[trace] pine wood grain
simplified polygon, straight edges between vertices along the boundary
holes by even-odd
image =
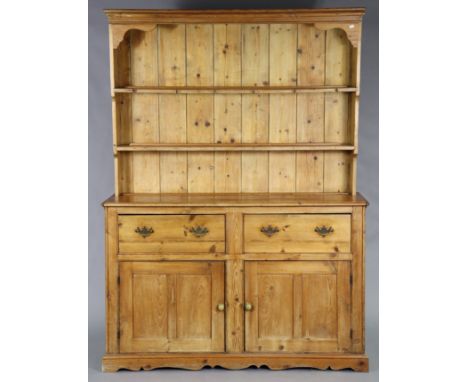
[[[249,334],[246,338],[246,350],[253,352],[334,352],[348,349],[350,342],[349,280],[350,272],[349,262],[289,262],[270,261],[266,262],[250,262],[246,264],[246,301],[253,305],[252,310],[246,312],[246,325],[249,329]]]
[[[296,253],[319,252],[350,252],[351,226],[351,222],[350,215],[308,215],[304,214],[290,215],[249,215],[244,215],[244,252],[249,253]],[[333,231],[325,236],[318,234],[315,229],[323,226],[327,228],[331,228]],[[261,231],[270,226],[276,228],[278,231],[268,235]]]
[[[364,326],[364,261],[365,199],[356,193],[362,9],[300,10],[191,10],[108,10],[113,134],[115,164],[116,196],[106,201],[106,351],[102,369],[108,371],[179,367],[196,370],[205,366],[234,368],[266,365],[274,370],[298,367],[368,370]]]
[[[179,368],[191,370],[200,370],[205,367],[213,368],[217,366],[234,370],[247,368],[254,366],[259,368],[265,365],[272,370],[280,370],[305,367],[325,370],[329,369],[334,370],[349,369],[362,372],[367,372],[369,368],[369,361],[367,355],[357,354],[331,354],[327,353],[305,354],[266,353],[218,354],[198,354],[190,353],[168,354],[156,354],[145,353],[137,355],[129,354],[108,354],[103,357],[103,372],[114,372],[120,369],[133,370],[148,370],[167,367],[172,368]]]
[[[171,263],[145,262],[126,262],[121,265],[120,277],[122,293],[120,307],[120,316],[121,344],[120,349],[121,353],[147,352],[224,351],[224,313],[216,310],[217,304],[224,302],[223,263],[197,262],[175,262]]]
[[[224,252],[225,246],[225,221],[223,215],[119,215],[119,250],[124,253],[139,252]],[[136,229],[145,227],[155,232],[145,237],[138,233]],[[204,227],[207,231],[203,236],[197,236],[190,230],[199,227]]]

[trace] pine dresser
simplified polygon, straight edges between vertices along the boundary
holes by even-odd
[[[108,10],[115,179],[115,195],[105,201],[106,269],[106,352],[101,363],[104,371],[151,369],[165,367],[193,369],[218,366],[231,369],[266,366],[273,370],[299,367],[368,370],[368,358],[365,352],[364,308],[364,257],[366,201],[356,190],[361,32],[363,8],[336,9],[248,10]]]

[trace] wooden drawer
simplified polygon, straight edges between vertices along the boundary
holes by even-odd
[[[340,252],[350,252],[351,226],[351,215],[343,214],[266,214],[262,215],[244,215],[244,252],[249,253],[317,253]]]
[[[225,252],[225,220],[224,215],[119,215],[119,253],[176,253],[185,252],[194,253],[198,252],[221,253]]]

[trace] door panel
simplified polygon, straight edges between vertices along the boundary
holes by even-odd
[[[351,344],[350,321],[350,261],[276,261],[260,262],[250,261],[245,264],[246,275],[245,302],[252,304],[252,310],[245,312],[246,328],[246,350],[253,352],[332,352],[347,351]]]
[[[120,272],[121,288],[120,311],[120,352],[173,352],[196,351],[224,351],[224,312],[216,311],[217,304],[224,303],[224,264],[220,262],[122,262]]]

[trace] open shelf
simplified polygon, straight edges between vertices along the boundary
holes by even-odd
[[[364,206],[368,203],[358,192],[355,196],[344,193],[302,193],[297,193],[193,193],[125,193],[118,196],[114,195],[106,200],[103,204],[105,206],[144,206],[152,207],[169,206],[204,206],[208,205],[221,206],[256,206],[264,204],[279,206],[340,206],[347,205]]]
[[[319,144],[315,143],[277,144],[267,143],[245,143],[243,144],[142,144],[120,145],[116,147],[117,151],[125,152],[166,151],[172,152],[176,151],[183,152],[206,152],[217,151],[221,152],[234,151],[354,151],[354,145],[331,144],[323,143]]]
[[[336,92],[349,93],[357,92],[357,87],[339,86],[264,86],[260,87],[256,86],[165,86],[161,87],[155,86],[127,86],[113,89],[115,93],[134,93],[169,94],[282,94],[325,93],[332,93]]]
[[[130,193],[233,193],[283,192],[354,193],[356,184],[359,88],[359,43],[349,38],[351,31],[330,24],[323,30],[312,24],[298,24],[294,22],[290,24],[204,24],[176,23],[169,26],[156,23],[150,29],[116,26],[111,59],[115,163],[117,184],[115,194]]]

